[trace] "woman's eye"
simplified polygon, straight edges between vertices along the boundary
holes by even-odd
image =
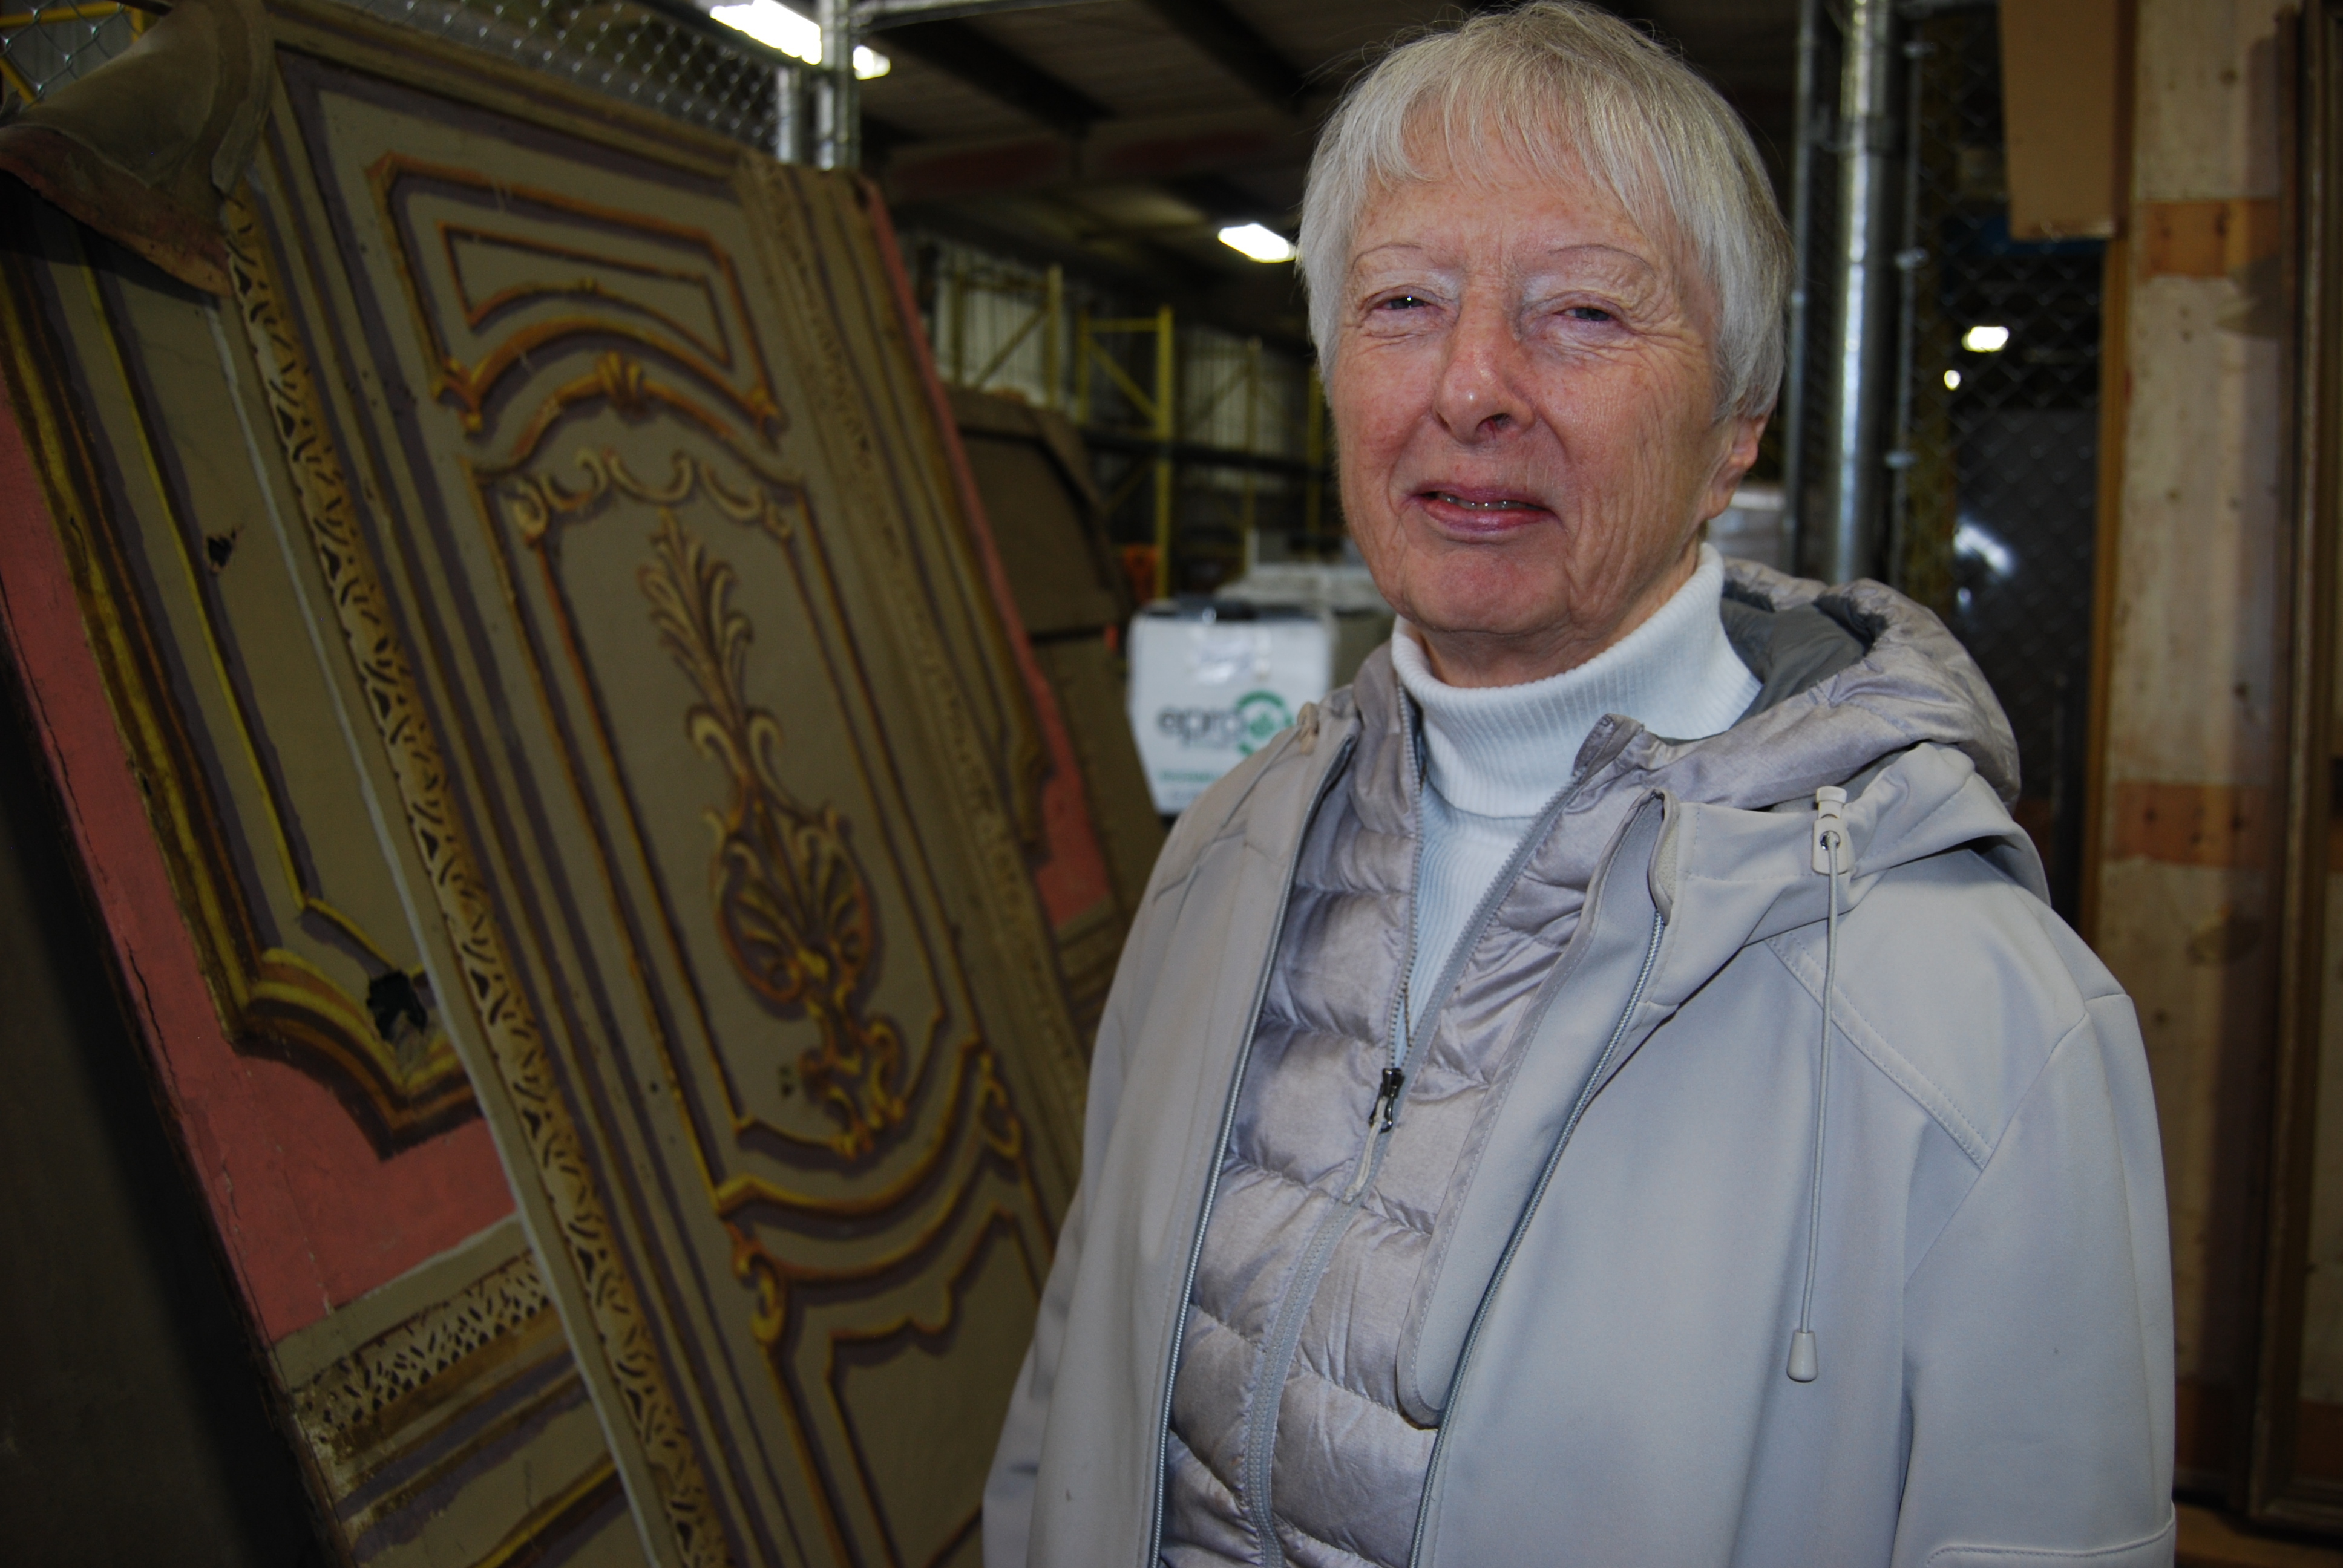
[[[1570,319],[1597,323],[1609,323],[1617,319],[1614,314],[1601,307],[1590,306],[1567,307],[1563,314]]]
[[[1430,302],[1413,295],[1403,295],[1378,302],[1376,308],[1383,310],[1406,310],[1427,307]]]

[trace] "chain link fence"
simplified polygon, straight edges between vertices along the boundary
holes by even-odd
[[[144,14],[113,4],[30,4],[18,10],[0,0],[0,95],[10,106],[36,99],[97,67],[126,49],[147,20]]]
[[[2093,608],[2103,245],[2096,241],[2033,243],[2012,240],[2008,225],[1996,10],[1970,5],[1915,16],[1909,25],[1905,276],[1893,489],[1885,558],[1896,584],[1939,613],[1986,670],[2017,734],[2024,779],[2018,816],[2047,853],[2056,902],[2071,915],[2078,885]]]
[[[783,57],[711,22],[687,0],[649,7],[618,0],[578,5],[575,0],[347,0],[355,8],[389,23],[486,53],[761,149],[778,150],[793,130],[796,70]],[[95,4],[31,3],[19,11],[0,0],[0,85],[11,105],[38,99],[106,63],[128,47],[147,18],[106,0]]]

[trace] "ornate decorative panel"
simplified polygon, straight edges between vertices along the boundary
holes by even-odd
[[[214,1196],[225,1249],[313,1484],[327,1543],[353,1568],[461,1568],[547,1558],[618,1568],[642,1559],[613,1460],[558,1317],[502,1187],[451,1192],[448,1179],[496,1181],[496,1163],[477,1106],[450,1036],[472,1025],[470,999],[434,982],[459,970],[445,924],[417,890],[436,872],[427,836],[408,830],[396,770],[375,729],[387,660],[353,660],[330,617],[357,605],[340,533],[357,504],[318,457],[314,434],[282,426],[237,322],[45,209],[0,190],[0,207],[33,241],[0,262],[0,338],[11,350],[11,411],[39,450],[51,514],[12,516],[12,527],[57,529],[95,666],[142,790],[147,816],[106,817],[102,830],[125,836],[150,824],[171,878],[129,912],[116,886],[108,918],[162,930],[178,910],[229,1035],[243,1050],[282,1059],[334,1089],[357,1127],[300,1125],[345,1116],[290,1073],[189,1046],[208,1020],[146,1042],[161,1070],[158,1089]],[[151,947],[127,966],[144,1013],[162,986]],[[22,574],[20,551],[0,588],[13,610],[43,590]],[[31,682],[34,701],[53,706],[64,694]]]
[[[56,402],[51,481],[71,513],[106,521],[75,536],[75,566],[93,638],[225,1026],[244,1049],[291,1062],[332,1088],[379,1151],[409,1146],[474,1113],[473,1100],[426,972],[426,937],[403,898],[397,865],[405,848],[368,809],[379,784],[369,757],[342,741],[358,694],[354,674],[316,658],[301,616],[283,518],[267,508],[281,469],[262,444],[266,411],[235,380],[212,316],[149,275],[93,264],[63,219],[51,219],[62,253],[30,283],[45,296],[45,332],[15,334],[27,386],[73,387],[73,400]]]
[[[587,114],[454,56],[394,57],[337,8],[284,9],[283,95],[230,236],[236,320],[332,625],[392,783],[383,805],[405,834],[403,886],[447,933],[433,994],[463,1000],[449,1031],[474,1077],[655,1560],[669,1563],[974,1563],[980,1484],[1076,1168],[1081,1059],[1029,863],[1042,749],[1011,638],[961,506],[866,186],[759,161],[651,122]]]

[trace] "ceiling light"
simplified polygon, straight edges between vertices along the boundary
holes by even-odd
[[[1259,263],[1276,263],[1292,261],[1296,254],[1295,246],[1282,236],[1259,223],[1248,223],[1221,228],[1218,232],[1220,241]]]
[[[1970,352],[1991,353],[2001,351],[2009,343],[2010,330],[2006,327],[1996,325],[1979,325],[1971,327],[1962,337],[1962,346]]]
[[[1956,556],[1980,561],[1993,575],[2005,578],[2010,576],[2016,563],[2012,551],[2002,540],[1965,516],[1959,518],[1953,540]]]
[[[820,27],[815,20],[773,0],[747,0],[743,3],[717,5],[709,13],[714,19],[789,55],[811,65],[820,65],[822,55]],[[890,58],[866,47],[858,46],[853,56],[858,78],[868,79],[886,75],[892,67]]]
[[[1959,369],[1946,369],[1943,375],[1943,384],[1947,390],[1956,390],[1961,386],[1963,378]]]

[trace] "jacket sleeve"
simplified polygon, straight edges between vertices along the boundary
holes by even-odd
[[[1048,1410],[1065,1327],[1072,1281],[1076,1275],[1084,1221],[1083,1195],[1078,1191],[1059,1237],[1052,1271],[1041,1301],[1031,1343],[1016,1382],[984,1492],[982,1503],[982,1560],[988,1568],[1023,1568],[1027,1563],[1034,1491]]]
[[[1088,1222],[1084,1195],[1094,1188],[1116,1115],[1128,1053],[1151,998],[1161,953],[1176,915],[1181,869],[1193,864],[1197,825],[1184,819],[1162,852],[1126,942],[1094,1046],[1087,1086],[1081,1180],[1060,1232],[1029,1352],[1016,1381],[982,1499],[983,1561],[988,1568],[1023,1568],[1027,1563],[1036,1480],[1055,1378]]]
[[[1037,1480],[1050,1410],[1089,1223],[1085,1195],[1096,1191],[1114,1128],[1128,1063],[1140,1043],[1197,863],[1210,845],[1241,828],[1238,809],[1269,770],[1314,749],[1320,730],[1318,704],[1305,707],[1296,724],[1226,775],[1182,814],[1160,854],[1124,946],[1096,1040],[1089,1077],[1081,1182],[1058,1240],[1030,1349],[1016,1382],[984,1493],[982,1510],[983,1560],[988,1568],[1025,1568],[1029,1559]]]
[[[2168,1242],[2159,1139],[2143,1048],[2129,1000],[2118,993],[2099,997],[2047,1057],[1967,1194],[1906,1282],[1906,1370],[1910,1449],[1893,1564],[1899,1568],[2048,1568],[2070,1560],[2097,1568],[2146,1568],[2172,1563],[2173,1329]]]

